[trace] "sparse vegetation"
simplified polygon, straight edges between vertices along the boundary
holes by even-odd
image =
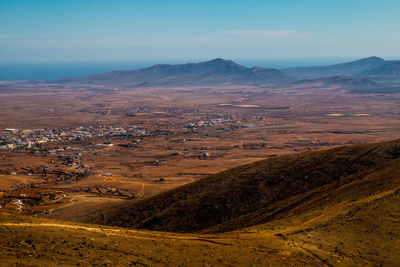
[[[138,265],[146,266],[163,265],[197,266],[214,265],[296,266],[300,265],[331,266],[378,265],[395,266],[400,260],[398,252],[400,188],[400,140],[384,143],[344,147],[327,150],[284,156],[232,169],[141,202],[115,207],[126,213],[115,212],[123,219],[112,217],[113,212],[101,213],[105,223],[137,221],[131,214],[140,207],[139,217],[148,216],[146,228],[170,227],[169,230],[195,229],[205,232],[220,232],[211,234],[201,233],[190,233],[184,234],[143,230],[136,230],[99,225],[66,222],[16,215],[0,214],[1,261],[4,266],[21,265],[107,265],[117,266]],[[211,221],[222,220],[218,225],[206,226],[211,219],[205,216],[219,217]],[[218,184],[224,185],[224,189],[215,194],[214,189],[221,189]],[[230,216],[222,210],[221,206],[230,211]],[[151,202],[148,212],[142,209]],[[174,208],[170,208],[173,203],[179,204]],[[150,215],[155,212],[162,212],[157,215]],[[272,194],[279,197],[273,200]],[[207,213],[202,212],[208,206]]]
[[[363,78],[333,77],[288,84],[281,79],[274,87],[256,86],[248,79],[238,84],[208,84],[216,80],[223,81],[220,74],[195,81],[198,86],[173,87],[154,84],[130,84],[126,73],[115,72],[128,80],[115,87],[115,79],[103,73],[95,83],[71,79],[54,82],[6,82],[1,86],[0,111],[0,134],[0,260],[3,265],[61,265],[216,266],[223,265],[294,266],[313,265],[317,266],[394,265],[400,261],[397,251],[399,192],[400,188],[399,141],[351,146],[341,146],[390,140],[399,133],[398,107],[399,95],[372,94],[381,87]],[[217,59],[223,70],[235,70],[241,66]],[[251,69],[258,74],[275,73],[275,70]],[[347,92],[359,86],[365,89],[362,94]],[[249,68],[239,70],[241,76]],[[77,222],[57,221],[50,218]],[[152,68],[158,72],[160,66]]]

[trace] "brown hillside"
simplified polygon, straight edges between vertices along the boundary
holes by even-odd
[[[342,147],[332,149],[288,155],[270,159],[228,170],[142,201],[134,203],[129,202],[120,207],[101,211],[89,217],[88,221],[103,224],[127,227],[180,232],[211,231],[226,231],[269,222],[272,218],[276,218],[287,212],[295,209],[308,201],[316,200],[327,192],[334,192],[335,188],[343,187],[355,181],[360,181],[367,176],[384,168],[394,160],[400,157],[400,140],[390,142]],[[354,193],[367,190],[367,184],[353,189]],[[385,182],[385,177],[379,177],[373,180]],[[370,190],[376,190],[380,187],[375,186]]]

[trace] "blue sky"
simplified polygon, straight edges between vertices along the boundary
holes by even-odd
[[[229,0],[198,1],[158,0],[111,0],[51,0],[0,0],[0,62],[37,61],[99,61],[140,60],[196,60],[220,57],[234,59],[281,58],[362,57],[374,55],[389,58],[400,58],[400,0],[251,0],[241,1]]]

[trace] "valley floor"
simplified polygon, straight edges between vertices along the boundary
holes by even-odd
[[[400,134],[399,106],[400,95],[389,93],[355,93],[332,86],[300,84],[283,88],[258,88],[239,86],[200,88],[136,88],[131,90],[109,86],[59,86],[43,83],[12,83],[0,89],[0,121],[2,150],[0,154],[0,266],[254,266],[400,266],[400,147],[391,143],[361,148],[358,153],[338,154],[320,151],[298,164],[300,153],[278,159],[276,168],[267,173],[269,164],[257,163],[262,158],[276,159],[281,155],[347,145],[391,140]],[[213,227],[215,234],[159,232],[62,221],[66,220],[85,221],[99,209],[111,210],[125,202],[134,204],[190,182],[201,181],[211,175],[245,164],[255,164],[254,172],[238,172],[236,179],[226,177],[226,184],[211,183],[203,187],[204,191],[194,190],[171,199],[172,212],[177,210],[175,204],[186,199],[202,214],[204,203],[215,197],[217,204],[238,203],[238,216]],[[158,218],[163,216],[168,227],[175,221],[176,227],[193,226],[177,216],[167,216],[162,196]],[[31,149],[17,147],[37,136],[37,144]],[[266,199],[278,193],[287,194],[285,199],[278,197],[267,206]],[[149,205],[149,216],[139,223],[154,217],[155,205]],[[221,205],[214,205],[217,216],[228,209]],[[121,211],[115,218],[120,219],[127,214],[127,221],[133,223],[128,213]],[[248,215],[248,207],[259,203],[261,207]],[[41,138],[51,134],[57,141],[46,141]],[[205,212],[204,222],[213,219],[211,213]],[[87,135],[78,141],[69,136]],[[120,136],[120,129],[131,133]],[[218,188],[225,189],[225,200],[221,201],[223,191]],[[249,193],[239,199],[239,192]],[[284,177],[288,183],[278,184]]]

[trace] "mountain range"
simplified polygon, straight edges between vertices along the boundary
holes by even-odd
[[[278,86],[294,84],[316,84],[321,83],[329,86],[331,85],[346,89],[366,89],[377,88],[381,86],[389,87],[396,86],[400,83],[400,61],[387,61],[378,57],[370,57],[354,61],[338,64],[323,66],[289,68],[280,70],[271,68],[254,67],[250,68],[240,65],[230,60],[226,60],[219,58],[204,62],[173,65],[165,64],[160,64],[138,70],[115,71],[80,77],[70,77],[50,82],[65,83],[94,84],[105,85],[131,87],[178,86],[210,86],[233,85],[272,86]]]
[[[114,71],[100,74],[74,78],[68,78],[57,81],[62,82],[77,82],[109,84],[127,85],[134,86],[191,86],[235,84],[236,85],[250,84],[254,85],[261,84],[275,85],[282,84],[286,84],[295,81],[295,79],[276,69],[268,68],[260,68],[256,67],[250,68],[237,64],[232,61],[218,58],[213,60],[205,62],[174,65],[163,64],[137,70],[123,71]]]

